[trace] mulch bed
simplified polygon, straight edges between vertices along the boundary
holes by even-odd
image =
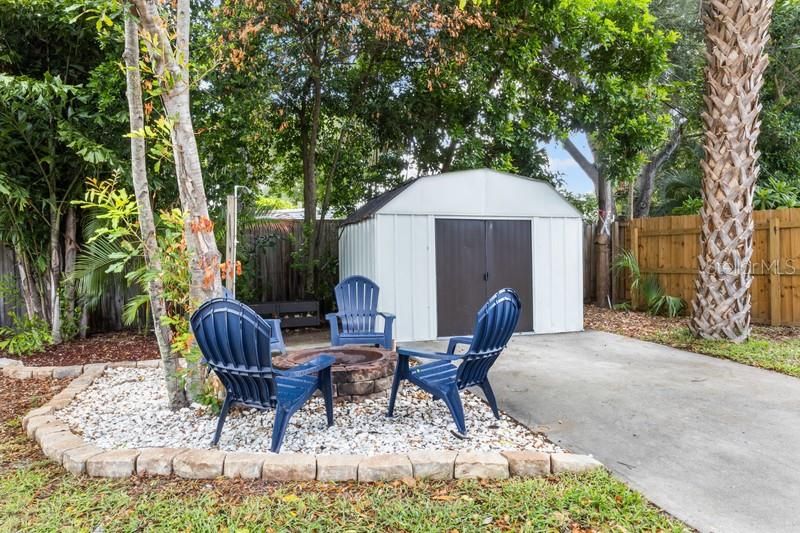
[[[587,304],[584,308],[584,328],[609,332],[636,338],[644,338],[666,330],[688,326],[688,318],[684,317],[672,318],[657,316],[652,316],[642,312],[615,310]]]
[[[120,332],[100,333],[91,335],[85,339],[74,339],[58,345],[49,346],[42,352],[21,358],[7,354],[0,350],[0,357],[7,357],[21,360],[25,366],[66,366],[108,362],[150,360],[160,358],[155,335],[144,335],[129,331]],[[284,331],[284,338],[290,350],[293,344],[306,343],[326,343],[330,340],[328,328],[303,328]]]
[[[124,331],[92,335],[85,339],[76,339],[48,347],[42,352],[21,359],[26,366],[67,366],[93,363],[158,359],[159,353],[155,337]]]
[[[660,316],[652,316],[643,312],[616,310],[598,307],[594,305],[585,305],[584,310],[584,328],[610,332],[636,338],[648,338],[665,331],[688,327],[689,317],[680,317],[672,318]],[[754,325],[753,332],[756,336],[773,341],[785,341],[800,338],[800,327],[784,326],[766,326]]]
[[[0,425],[5,425],[5,423],[45,403],[63,389],[70,380],[48,378],[19,380],[0,375]]]

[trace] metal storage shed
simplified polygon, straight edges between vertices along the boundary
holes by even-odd
[[[578,331],[583,329],[583,305],[582,222],[580,213],[547,182],[487,169],[476,169],[423,177],[409,181],[369,201],[344,221],[339,242],[340,279],[358,274],[372,278],[381,288],[379,308],[397,315],[395,336],[399,341],[426,340],[471,332],[476,312],[489,295],[503,287],[512,287],[518,291],[524,305],[518,331],[540,333]]]

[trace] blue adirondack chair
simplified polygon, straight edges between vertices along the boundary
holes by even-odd
[[[333,408],[331,368],[336,359],[329,355],[322,355],[288,370],[277,370],[272,365],[270,344],[271,326],[246,305],[234,299],[214,298],[203,303],[191,316],[191,326],[205,363],[214,371],[226,388],[226,396],[221,409],[212,445],[217,445],[230,407],[235,404],[260,409],[275,408],[275,420],[272,435],[271,452],[279,453],[289,419],[317,390],[321,391],[325,401],[328,426],[333,425]]]
[[[479,386],[483,391],[495,417],[500,418],[494,394],[488,379],[488,372],[507,344],[517,325],[521,307],[520,299],[514,290],[506,288],[496,292],[479,310],[472,336],[451,338],[446,353],[437,353],[417,351],[405,348],[398,348],[398,359],[389,401],[388,416],[392,417],[398,389],[402,380],[408,380],[432,395],[436,399],[442,399],[450,411],[458,431],[458,436],[465,437],[467,432],[459,391],[472,386]],[[432,362],[410,367],[409,362],[410,357],[433,360]],[[460,344],[465,344],[469,346],[465,354],[456,354],[455,349]],[[457,367],[454,361],[461,361]]]
[[[283,354],[287,353],[285,342],[283,338],[280,323],[280,319],[262,319],[271,325],[271,336],[270,341],[271,351]],[[222,288],[223,294],[223,298],[231,299],[235,299],[233,293],[228,288],[223,286]]]
[[[364,276],[351,276],[340,282],[335,288],[338,313],[328,313],[325,318],[329,321],[331,334],[331,345],[336,346],[348,344],[361,344],[380,345],[387,349],[392,349],[392,327],[395,315],[377,311],[379,288],[374,282]],[[384,326],[383,331],[376,331],[376,322],[379,315],[384,318]]]

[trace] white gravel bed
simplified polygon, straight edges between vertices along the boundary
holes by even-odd
[[[459,439],[450,433],[455,427],[443,401],[434,402],[430,396],[408,382],[404,382],[397,399],[394,418],[386,418],[387,398],[334,404],[334,427],[327,428],[322,398],[314,397],[290,419],[282,449],[286,452],[364,454],[399,453],[423,449],[488,451],[510,449],[535,449],[547,452],[560,451],[559,447],[504,415],[496,421],[487,404],[468,392],[462,393],[469,438]],[[103,448],[187,447],[208,449],[218,420],[207,407],[197,405],[174,412],[166,408],[166,392],[160,369],[111,368],[56,415],[89,442]],[[219,448],[226,451],[269,452],[273,418],[273,410],[232,409],[224,426]]]

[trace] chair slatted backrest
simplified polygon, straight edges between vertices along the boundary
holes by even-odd
[[[478,312],[473,334],[472,342],[457,372],[457,385],[461,389],[482,383],[486,378],[489,370],[509,341],[516,328],[520,316],[521,304],[519,297],[513,289],[505,288],[492,295]]]
[[[271,333],[269,324],[262,319],[249,307],[236,300],[224,298],[214,298],[203,303],[191,316],[191,325],[197,343],[207,364],[214,370],[235,402],[262,408],[275,407],[277,400],[277,391],[271,357],[270,342]]]
[[[335,287],[335,294],[342,325],[343,333],[350,334],[375,331],[379,291],[379,287],[371,280],[363,276],[352,276],[345,279]]]

